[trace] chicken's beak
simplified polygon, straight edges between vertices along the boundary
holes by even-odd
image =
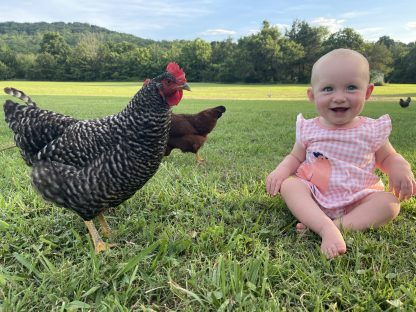
[[[191,90],[190,86],[186,83],[185,84],[181,86],[180,85],[181,89],[189,91],[191,91]]]

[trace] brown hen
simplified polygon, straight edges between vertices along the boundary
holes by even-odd
[[[188,152],[195,153],[197,162],[200,163],[205,160],[199,155],[199,150],[207,139],[207,135],[214,129],[218,120],[227,109],[223,106],[218,106],[216,107],[207,109],[195,114],[176,114],[172,113],[171,120],[171,126],[169,134],[169,137],[165,152],[165,156],[170,155],[171,151],[176,148],[180,149],[183,152]]]

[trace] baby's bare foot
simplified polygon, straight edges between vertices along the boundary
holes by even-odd
[[[335,225],[332,227],[327,227],[322,230],[319,234],[322,238],[321,249],[322,253],[329,259],[330,259],[343,254],[346,252],[346,244],[339,229]]]
[[[302,223],[300,222],[296,224],[296,232],[300,234],[306,233],[305,232],[309,229]]]

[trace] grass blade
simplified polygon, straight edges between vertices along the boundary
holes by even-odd
[[[180,291],[193,298],[202,306],[204,306],[204,304],[202,300],[198,295],[193,292],[182,287],[173,281],[171,280],[170,279],[169,284],[171,287],[172,288]]]
[[[33,272],[37,277],[40,277],[40,272],[36,269],[32,263],[28,261],[25,257],[15,252],[13,255],[18,262],[28,269],[29,269],[29,274]]]
[[[159,241],[156,241],[156,242],[152,244],[145,249],[136,256],[131,259],[130,260],[118,273],[116,273],[114,277],[118,277],[123,274],[135,268],[138,264],[141,261],[156,249],[159,245]]]

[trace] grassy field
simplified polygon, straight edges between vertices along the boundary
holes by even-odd
[[[194,92],[187,93],[175,112],[194,112],[218,105],[225,105],[227,110],[201,152],[206,161],[203,165],[196,165],[194,155],[175,151],[163,161],[157,174],[129,200],[106,214],[115,235],[106,241],[119,244],[109,251],[98,255],[94,253],[89,235],[81,219],[73,213],[46,202],[33,190],[30,181],[30,168],[26,167],[17,149],[10,149],[0,153],[0,311],[335,311],[413,311],[416,307],[416,198],[403,202],[401,214],[394,222],[380,229],[363,232],[344,232],[348,248],[347,255],[328,261],[319,252],[320,238],[313,233],[297,234],[294,229],[295,221],[280,198],[270,198],[265,191],[264,178],[290,150],[294,140],[294,123],[296,115],[301,111],[307,118],[315,115],[314,106],[305,100],[306,86],[190,84]],[[119,111],[140,86],[133,83],[79,83],[1,82],[0,87],[15,86],[31,94],[40,107],[82,118],[100,117]],[[412,165],[416,174],[416,103],[405,110],[398,105],[398,98],[408,96],[416,97],[416,85],[388,85],[376,88],[373,99],[367,104],[364,114],[373,118],[389,113],[393,121],[392,144]],[[0,148],[11,145],[14,141],[0,111]],[[0,96],[1,103],[8,97]]]
[[[306,100],[306,85],[282,85],[234,84],[194,83],[192,84],[192,92],[186,94],[186,99],[193,100],[262,100],[281,101]],[[17,81],[13,83],[13,87],[23,90],[27,93],[34,96],[40,95],[57,96],[96,96],[98,95],[108,97],[128,97],[134,94],[142,83],[130,82],[117,83],[101,82],[86,83],[82,82],[35,82]],[[371,100],[374,101],[385,101],[398,102],[400,97],[414,96],[416,93],[416,84],[398,84],[376,87]],[[6,86],[11,86],[9,82],[2,82],[2,88]]]

